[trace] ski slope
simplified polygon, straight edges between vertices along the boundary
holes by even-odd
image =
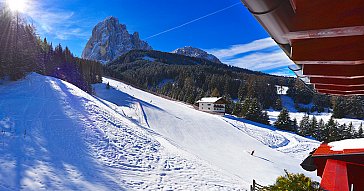
[[[195,110],[192,106],[175,101],[168,100],[143,91],[117,81],[108,78],[104,78],[103,84],[98,84],[94,86],[97,96],[116,105],[113,109],[138,123],[153,132],[163,137],[178,148],[185,151],[210,164],[236,177],[245,182],[249,183],[254,179],[263,184],[272,184],[278,176],[284,174],[284,168],[290,172],[303,173],[315,178],[315,173],[308,173],[302,170],[299,164],[313,149],[319,146],[318,142],[313,140],[301,137],[291,133],[277,130],[270,126],[265,126],[230,116],[222,116],[214,115]],[[113,88],[109,89],[104,88],[106,83],[110,83]],[[254,156],[249,154],[254,150]],[[248,188],[248,183],[243,187]]]
[[[55,78],[47,77],[33,73],[29,75],[24,79],[14,82],[3,82],[0,86],[0,190],[144,190],[236,190],[248,188],[248,182],[205,161],[173,144],[163,136],[146,127],[147,122],[140,118],[126,117],[126,115],[133,116],[140,116],[144,108],[132,107],[120,108],[116,105],[88,94],[68,83]],[[131,107],[137,98],[123,99],[127,97],[119,97]],[[142,103],[145,108],[148,103]],[[120,113],[121,108],[126,113]]]
[[[284,174],[284,168],[291,172],[301,172],[316,179],[315,173],[307,173],[298,166],[311,150],[320,144],[316,141],[304,138],[291,133],[277,130],[270,126],[265,126],[228,115],[224,116],[213,115],[195,110],[192,106],[158,97],[114,80],[104,78],[104,84],[93,85],[97,96],[91,96],[71,84],[61,80],[32,73],[22,80],[14,82],[3,81],[0,88],[0,190],[207,190],[248,190],[253,179],[264,185],[272,184],[277,176]],[[107,81],[115,88],[105,89]],[[254,150],[254,155],[249,154]]]

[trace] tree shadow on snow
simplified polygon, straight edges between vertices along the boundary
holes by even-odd
[[[82,98],[75,96],[70,92],[68,87],[58,79],[46,78],[46,81],[35,83],[42,83],[38,88],[42,95],[45,99],[41,100],[36,98],[37,94],[32,98],[27,97],[29,90],[25,88],[23,97],[15,98],[9,101],[14,104],[23,104],[25,98],[29,103],[24,109],[22,114],[12,116],[15,122],[15,127],[16,131],[13,137],[8,139],[8,149],[0,149],[0,160],[10,159],[15,161],[14,179],[7,183],[16,190],[24,189],[29,190],[36,190],[40,188],[33,187],[37,181],[44,185],[43,189],[55,189],[78,190],[82,189],[125,190],[115,182],[105,177],[112,174],[91,155],[90,149],[84,138],[84,133],[88,131],[86,125],[81,125],[80,120],[85,121],[92,120],[87,118],[87,114],[82,113],[84,106]],[[41,179],[37,180],[31,175],[30,170],[36,173]],[[13,111],[9,104],[7,111],[16,112],[21,111],[16,107]],[[5,172],[0,172],[2,177],[6,177]]]
[[[164,110],[152,104],[136,98],[128,94],[116,89],[112,87],[109,88],[111,89],[106,89],[106,84],[100,83],[98,84],[94,84],[93,86],[95,89],[96,95],[96,100],[97,99],[107,105],[108,104],[101,100],[101,99],[108,101],[115,104],[119,106],[131,107],[133,104],[138,103],[142,104],[144,108],[145,107],[156,109],[160,111],[164,111]],[[102,98],[98,99],[97,97]]]

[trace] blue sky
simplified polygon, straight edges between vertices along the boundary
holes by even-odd
[[[130,33],[138,31],[142,39],[147,39],[147,41],[154,49],[168,52],[183,46],[194,46],[205,50],[216,55],[226,64],[281,75],[292,75],[286,65],[293,64],[269,37],[267,33],[247,10],[239,0],[126,0],[110,0],[106,1],[98,0],[22,0],[27,2],[26,14],[31,17],[31,21],[37,26],[37,30],[40,36],[45,37],[54,44],[60,43],[64,46],[68,46],[79,57],[95,25],[107,17],[112,16],[119,18],[120,22],[126,25]],[[149,37],[206,15],[208,16],[173,30],[151,38]],[[223,9],[224,10],[215,14],[208,15]]]

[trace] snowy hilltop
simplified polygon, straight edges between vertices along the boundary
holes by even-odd
[[[113,60],[117,58],[121,55],[126,53],[131,50],[150,50],[153,48],[146,42],[141,40],[138,32],[134,32],[133,34],[129,34],[125,24],[120,24],[118,19],[114,17],[108,17],[103,21],[97,24],[92,31],[92,35],[82,53],[82,58],[99,61],[105,63]]]
[[[172,53],[174,53],[187,56],[200,58],[204,59],[217,63],[221,63],[221,61],[215,56],[211,54],[208,54],[207,52],[200,49],[189,46],[186,46],[182,48],[179,48],[171,52]]]

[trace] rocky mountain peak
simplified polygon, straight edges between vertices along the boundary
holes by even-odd
[[[209,54],[205,51],[201,49],[189,46],[184,46],[186,47],[175,49],[177,50],[172,51],[172,53],[179,54],[187,56],[200,58],[208,60],[213,62],[220,63],[222,62],[215,56],[211,54]]]
[[[150,50],[153,48],[146,42],[141,40],[138,32],[134,32],[133,34],[129,34],[125,24],[120,24],[119,20],[115,17],[110,16],[96,25],[92,31],[92,35],[89,40],[84,49],[82,54],[82,58],[99,61],[105,63],[111,61],[128,52],[128,51],[137,49],[144,50]]]

